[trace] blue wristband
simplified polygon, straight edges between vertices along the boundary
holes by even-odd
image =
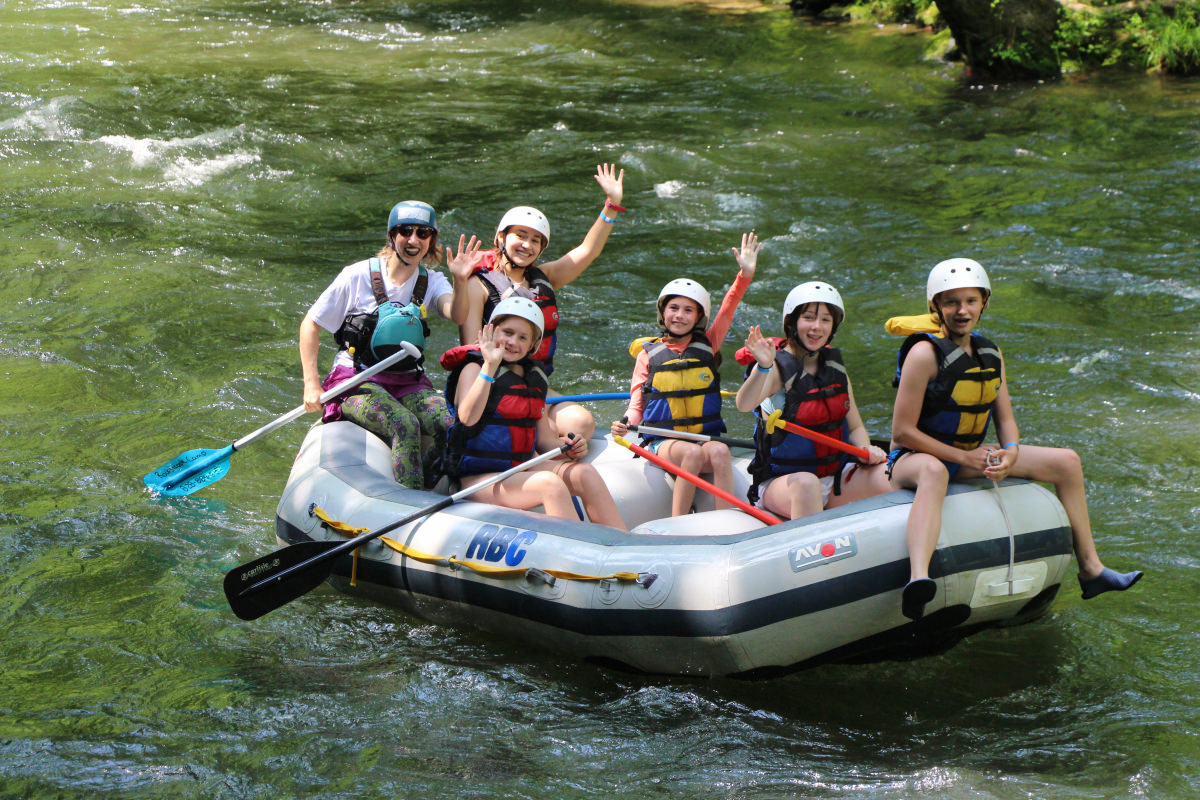
[[[756,369],[761,372],[765,373],[769,373],[773,369],[773,365],[768,367],[764,367],[760,364],[756,364]]]
[[[477,376],[490,384],[494,383],[494,377],[481,372]]]
[[[610,224],[614,224],[616,220],[605,215],[602,210],[599,216],[605,222]]]
[[[1019,443],[1017,442],[1010,442],[1004,446],[1004,449],[1008,449],[1015,446],[1019,448]]]

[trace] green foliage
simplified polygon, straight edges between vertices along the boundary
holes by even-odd
[[[999,77],[1015,77],[1019,78],[1057,76],[1060,71],[1060,59],[1057,53],[1051,48],[1049,52],[1044,48],[1030,42],[1025,36],[1018,34],[1001,46],[992,49],[988,56],[988,63],[983,65],[989,74]]]
[[[1064,9],[1056,46],[1066,66],[1075,69],[1093,69],[1121,64],[1143,66],[1158,71],[1182,75],[1200,75],[1200,1],[1185,0],[1173,7],[1165,7],[1157,3],[1148,5],[1144,13],[1129,13],[1127,6],[1108,9],[1103,6],[1093,7],[1088,11]]]
[[[1060,19],[1055,48],[1065,68],[1069,70],[1087,70],[1124,63],[1134,63],[1138,58],[1131,46],[1126,23],[1119,15],[1094,11],[1088,12],[1072,9],[1064,9]]]
[[[1180,75],[1200,75],[1200,0],[1182,0],[1174,6],[1164,6],[1152,0],[1142,13],[1131,12],[1129,6],[1116,0],[1098,0],[1092,5],[1083,0],[1081,5],[1062,7],[1051,60],[1042,56],[1043,63],[1036,63],[1035,50],[1019,34],[991,54],[989,69],[998,74],[1028,72],[1056,74],[1060,66],[1065,71],[1081,71],[1124,65],[1144,66],[1157,71]],[[851,18],[887,23],[916,23],[938,30],[942,39],[946,39],[936,4],[931,0],[859,0],[848,8]],[[948,47],[946,41],[930,43],[929,53],[944,53]],[[1002,0],[991,0],[994,10],[1002,5]]]
[[[920,22],[929,17],[931,10],[936,14],[936,7],[932,0],[860,0],[851,7],[850,14],[854,19],[869,19],[884,23],[907,23]]]
[[[1128,28],[1130,38],[1142,56],[1146,66],[1164,72],[1181,75],[1200,75],[1200,2],[1189,0],[1168,9],[1158,5],[1151,6],[1147,11],[1144,20],[1136,14],[1128,19]]]

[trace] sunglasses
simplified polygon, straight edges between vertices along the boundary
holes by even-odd
[[[418,238],[422,240],[428,240],[435,233],[435,229],[431,227],[422,225],[403,224],[396,227],[394,231],[399,233],[401,237],[408,238],[415,232]]]

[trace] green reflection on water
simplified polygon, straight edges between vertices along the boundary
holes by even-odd
[[[163,3],[139,6],[22,3],[0,9],[0,256],[0,412],[0,533],[3,714],[0,718],[0,795],[189,797],[554,795],[825,796],[1183,796],[1194,793],[1197,666],[1194,646],[1198,424],[1195,85],[1128,75],[997,89],[959,84],[957,67],[920,62],[923,33],[806,25],[780,7],[742,14],[692,5],[613,3]],[[403,196],[434,201],[448,234],[489,233],[506,207],[533,202],[552,217],[555,256],[580,240],[602,201],[590,175],[601,160],[626,168],[628,208],[601,259],[564,291],[563,364],[554,377],[563,391],[611,391],[629,380],[628,340],[653,331],[652,299],[665,281],[685,272],[718,293],[733,276],[730,248],[752,226],[766,241],[758,277],[737,315],[731,342],[753,323],[775,326],[783,297],[796,282],[820,276],[837,284],[850,308],[840,338],[871,433],[886,436],[896,344],[879,326],[889,315],[919,312],[926,267],[946,255],[973,254],[988,264],[998,289],[983,328],[1005,348],[1023,439],[1077,448],[1084,457],[1100,546],[1110,564],[1150,570],[1130,596],[1084,603],[1067,587],[1046,620],[974,638],[944,655],[911,663],[831,667],[763,685],[629,678],[430,625],[323,590],[251,625],[233,619],[219,590],[223,570],[271,548],[274,505],[304,427],[299,422],[236,456],[229,475],[198,497],[171,502],[146,497],[140,476],[187,448],[223,446],[300,402],[295,330],[305,309],[342,265],[375,252],[388,206]],[[599,420],[620,412],[613,403],[594,406]],[[750,430],[729,406],[731,429]],[[442,324],[434,346],[455,340]]]

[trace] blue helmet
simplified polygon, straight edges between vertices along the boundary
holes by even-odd
[[[391,230],[399,225],[406,224],[425,225],[437,230],[436,213],[432,206],[420,201],[405,200],[398,203],[393,207],[389,215],[386,234],[390,235]]]

